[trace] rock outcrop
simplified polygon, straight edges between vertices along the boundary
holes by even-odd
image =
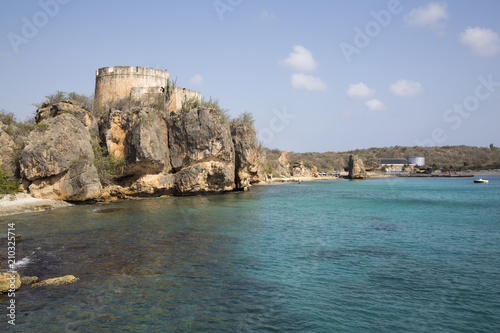
[[[348,178],[351,179],[361,179],[366,178],[367,174],[364,167],[363,161],[356,155],[351,154],[349,157],[348,166]]]
[[[35,198],[71,201],[82,201],[94,199],[101,195],[101,187],[96,169],[93,164],[94,154],[90,141],[90,135],[83,123],[71,114],[62,114],[52,118],[42,120],[27,138],[26,145],[21,155],[20,165],[21,175],[28,183],[28,190]]]
[[[98,129],[98,125],[97,121],[91,112],[82,107],[78,102],[71,100],[64,100],[54,104],[53,103],[45,102],[37,109],[35,117],[35,121],[37,124],[47,119],[54,118],[59,115],[64,114],[70,114],[82,122],[85,127],[91,136],[97,135]]]
[[[80,279],[72,275],[66,275],[66,276],[44,280],[31,284],[30,288],[36,288],[49,285],[55,286],[73,283],[78,281]]]
[[[231,124],[231,133],[235,154],[235,166],[236,170],[235,177],[236,188],[245,190],[248,189],[251,184],[259,182],[262,178],[262,173],[259,160],[259,150],[257,144],[255,129],[250,125],[243,122],[238,122],[236,121]]]
[[[173,171],[176,173],[175,180],[175,189],[178,194],[190,194],[204,192],[220,192],[233,190],[235,186],[235,165],[234,148],[228,123],[223,124],[217,115],[211,109],[200,107],[191,109],[187,112],[173,113],[169,120],[169,146]]]
[[[283,177],[289,177],[291,176],[290,172],[291,168],[290,163],[290,158],[289,154],[285,151],[284,150],[278,159],[278,163],[275,172]]]
[[[318,177],[318,171],[316,167],[312,166],[311,168],[307,168],[302,161],[297,161],[299,162],[294,163],[292,167],[292,173],[291,173],[293,177]]]
[[[12,290],[16,290],[20,288],[21,286],[21,280],[20,275],[16,272],[0,272],[0,294],[9,292]]]
[[[260,181],[262,175],[256,141],[256,133],[252,126],[239,121],[229,122],[223,120],[219,110],[200,106],[169,112],[158,107],[131,103],[116,104],[108,109],[99,109],[97,118],[89,111],[69,99],[55,104],[44,103],[37,111],[35,129],[30,133],[20,159],[20,172],[26,189],[36,198],[72,201],[82,201],[115,197],[174,195],[186,195],[200,193],[216,193],[248,188],[253,183]]]
[[[0,166],[8,177],[12,180],[16,180],[17,177],[15,177],[17,169],[16,167],[15,150],[16,144],[13,138],[9,133],[10,127],[0,122],[0,148],[1,146],[0,155]]]

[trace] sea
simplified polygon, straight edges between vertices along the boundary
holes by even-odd
[[[25,332],[500,332],[500,176],[483,176],[490,184],[473,184],[473,178],[384,178],[357,181],[330,180],[251,187],[251,191],[214,195],[161,198],[103,204],[80,205],[49,211],[1,217],[0,232],[2,238],[1,269],[7,269],[6,240],[8,225],[13,225],[23,241],[16,243],[16,269],[21,275],[48,278],[73,275],[80,279],[76,283],[31,289],[26,285],[15,293],[15,326],[8,324],[7,307],[11,297],[0,295],[0,331]]]

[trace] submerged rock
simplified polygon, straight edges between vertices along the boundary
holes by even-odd
[[[21,277],[22,286],[23,285],[30,285],[34,283],[36,283],[40,281],[39,277],[33,276],[35,277]]]
[[[79,279],[72,275],[67,275],[63,277],[61,277],[53,278],[45,280],[32,284],[30,288],[36,288],[48,285],[52,285],[54,286],[68,284],[73,283],[79,280]]]
[[[20,288],[22,284],[20,276],[17,272],[9,273],[11,272],[0,272],[0,293],[7,293],[13,290],[16,290]]]

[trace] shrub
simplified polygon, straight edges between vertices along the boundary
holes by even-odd
[[[104,184],[109,184],[111,181],[111,179],[121,175],[123,166],[125,165],[125,158],[118,159],[113,156],[109,154],[106,148],[99,139],[96,138],[91,140],[92,147],[94,152],[94,164],[97,170],[100,181]]]
[[[225,109],[220,107],[218,99],[212,99],[212,97],[210,97],[207,101],[204,97],[201,102],[201,106],[203,106],[212,109],[214,113],[218,116],[221,122],[224,123],[228,122],[230,119],[230,114],[228,109]]]
[[[13,113],[7,112],[6,111],[2,109],[1,111],[0,109],[0,122],[7,126],[11,125],[15,123],[15,117]]]
[[[0,165],[0,195],[11,194],[15,193],[18,191],[19,183],[10,181],[7,175],[4,171],[2,167]]]

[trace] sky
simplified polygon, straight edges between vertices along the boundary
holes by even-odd
[[[14,113],[20,121],[33,116],[36,109],[33,105],[58,90],[90,95],[94,92],[96,69],[109,66],[144,66],[168,70],[179,86],[200,91],[205,98],[213,97],[235,117],[245,112],[253,113],[259,141],[266,147],[297,152],[344,151],[361,148],[399,146],[500,145],[500,0],[454,1],[380,0],[339,1],[257,0],[112,1],[76,0],[3,0],[0,4],[0,109]]]

